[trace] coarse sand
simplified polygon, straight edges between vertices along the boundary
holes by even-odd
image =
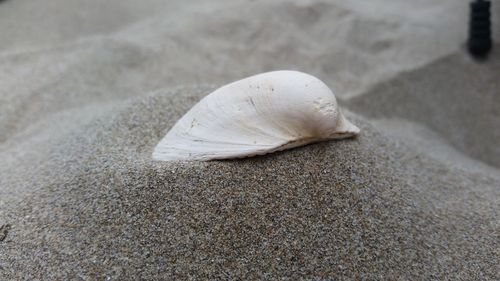
[[[197,162],[152,162],[151,149],[174,122],[211,88],[184,88],[173,91],[159,91],[145,98],[135,99],[92,121],[52,144],[42,162],[37,164],[38,173],[26,180],[31,191],[17,200],[3,202],[1,219],[10,225],[9,235],[1,244],[2,274],[12,278],[70,279],[79,277],[94,279],[109,277],[113,279],[140,278],[209,278],[246,279],[287,277],[291,279],[341,277],[423,279],[497,279],[498,271],[500,177],[463,170],[432,159],[404,144],[386,137],[364,119],[347,114],[364,131],[358,139],[320,143],[267,156],[231,161]],[[13,186],[26,172],[20,171],[21,175],[11,175],[2,185]]]

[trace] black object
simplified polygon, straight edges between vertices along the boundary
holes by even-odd
[[[490,8],[491,4],[490,1],[484,0],[477,0],[470,3],[469,37],[467,42],[469,53],[473,56],[477,58],[485,58],[491,50],[492,46],[491,28],[490,13]]]

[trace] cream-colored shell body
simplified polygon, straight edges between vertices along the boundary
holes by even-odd
[[[340,111],[333,93],[322,81],[310,75],[295,71],[274,71],[249,77],[221,87],[205,97],[181,118],[154,149],[153,158],[160,161],[183,160],[207,160],[239,158],[265,154],[324,140],[345,138],[358,134],[360,129],[345,119]]]

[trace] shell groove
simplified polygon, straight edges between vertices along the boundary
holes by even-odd
[[[347,120],[340,111],[333,93],[322,81],[310,75],[295,71],[274,71],[253,76],[225,85],[206,96],[181,118],[158,144],[153,153],[153,159],[162,161],[183,160],[209,160],[239,158],[265,154],[324,140],[345,138],[359,134],[359,129]]]

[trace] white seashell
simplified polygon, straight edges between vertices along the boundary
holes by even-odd
[[[310,75],[295,71],[274,71],[249,77],[221,87],[205,97],[181,118],[154,149],[153,158],[161,161],[180,160],[206,160],[239,158],[265,154],[324,140],[339,139],[353,136],[359,133],[359,128],[347,121],[340,111],[333,93],[322,81]]]

